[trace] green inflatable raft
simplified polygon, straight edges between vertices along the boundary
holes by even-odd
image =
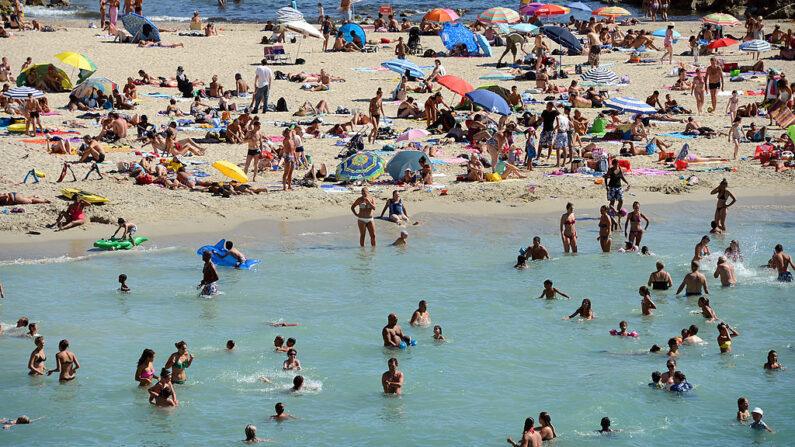
[[[105,250],[130,250],[133,246],[128,237],[123,241],[117,238],[113,238],[111,239],[104,239],[96,241],[93,245],[98,248]],[[140,245],[143,242],[147,241],[149,238],[141,237],[134,237],[136,245]]]

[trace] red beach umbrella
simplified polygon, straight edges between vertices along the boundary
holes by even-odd
[[[738,44],[739,42],[733,39],[729,38],[722,38],[711,42],[707,46],[707,48],[712,49],[723,47],[727,47],[729,46]]]
[[[437,79],[437,82],[444,87],[461,96],[464,96],[465,94],[475,90],[473,86],[466,81],[458,77],[450,75],[445,75],[447,76],[442,76]]]

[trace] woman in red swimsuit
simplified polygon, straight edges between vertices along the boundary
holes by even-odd
[[[76,194],[73,198],[73,202],[65,211],[60,213],[55,224],[59,231],[79,226],[85,223],[85,219],[84,208],[91,205],[89,203],[79,198]],[[62,219],[64,220],[65,224],[61,224]]]

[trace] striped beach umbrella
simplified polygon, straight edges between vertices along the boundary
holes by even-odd
[[[5,92],[4,91],[4,96],[9,98],[20,99],[27,99],[29,94],[32,94],[34,98],[39,98],[44,97],[44,93],[34,88],[26,87],[14,87]]]
[[[641,100],[629,97],[610,98],[604,102],[605,106],[622,112],[626,112],[636,114],[648,114],[657,112],[655,108],[650,106]]]
[[[108,96],[112,94],[113,90],[119,87],[112,81],[106,78],[89,78],[73,89],[72,92],[77,97],[83,99],[88,98],[95,94],[96,91],[102,91],[104,95]]]
[[[770,51],[772,47],[768,42],[761,40],[751,40],[753,41],[746,42],[740,45],[740,50],[748,52],[763,52]]]
[[[277,20],[281,23],[293,21],[305,21],[305,18],[302,12],[296,9],[289,7],[282,7],[276,11],[277,16]]]
[[[481,13],[478,17],[478,21],[485,23],[517,23],[520,19],[519,14],[515,11],[511,9],[503,7],[493,7]]]
[[[631,13],[625,9],[620,7],[602,7],[598,8],[592,12],[592,15],[610,17],[616,17],[628,15],[631,15]]]
[[[349,181],[356,180],[361,180],[370,181],[374,180],[384,173],[386,163],[384,159],[370,152],[359,152],[344,160],[337,166],[336,173],[336,179],[341,180]]]
[[[585,72],[581,77],[583,81],[587,81],[597,83],[617,83],[619,79],[617,75],[612,71],[606,68],[598,67],[600,68],[593,68]]]
[[[721,13],[713,13],[708,15],[701,18],[700,21],[710,24],[714,25],[723,26],[735,26],[741,23],[738,19],[729,14]]]

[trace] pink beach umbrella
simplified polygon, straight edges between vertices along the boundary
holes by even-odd
[[[397,139],[398,142],[403,141],[409,141],[418,139],[429,135],[428,131],[421,129],[409,129],[401,134]]]

